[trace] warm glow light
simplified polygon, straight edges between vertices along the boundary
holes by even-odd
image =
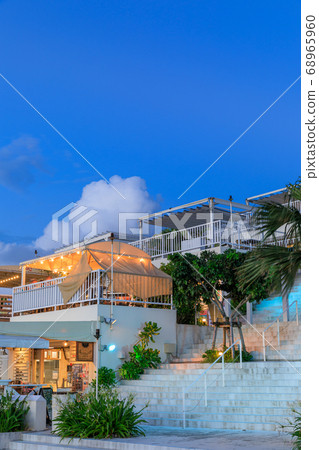
[[[65,257],[61,256],[61,260],[62,259]]]
[[[220,356],[224,353],[220,351],[218,354]]]
[[[140,262],[144,262],[144,259],[142,258],[141,257]]]
[[[0,281],[0,284],[5,283],[5,282],[13,280],[19,278],[19,275],[17,275],[12,277],[11,277]]]
[[[45,261],[41,260],[41,264],[45,263],[43,262]]]
[[[68,344],[68,342],[66,340],[63,345],[66,347]]]
[[[50,261],[54,261],[53,257],[52,259],[51,257]]]
[[[80,254],[80,251],[77,251],[77,254]]]

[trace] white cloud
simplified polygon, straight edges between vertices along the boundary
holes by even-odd
[[[109,231],[118,232],[119,228],[119,213],[135,213],[137,218],[141,215],[155,211],[159,207],[158,202],[151,197],[147,190],[145,181],[141,178],[136,176],[124,179],[116,175],[110,178],[110,184],[102,180],[97,182],[92,182],[84,187],[80,199],[76,201],[76,206],[82,206],[87,208],[83,215],[91,210],[95,210],[96,214],[86,222],[80,225],[80,241],[85,236],[92,231],[92,222],[96,221],[98,234]],[[58,248],[62,246],[62,235],[60,227],[59,242],[52,240],[52,220],[46,227],[42,236],[35,241],[35,249],[48,251],[54,248]],[[136,226],[136,220],[129,223],[130,228]],[[72,243],[72,229],[70,232],[70,243]],[[118,191],[126,198],[122,198]]]
[[[110,178],[110,182],[125,198],[124,200],[115,189],[109,184],[102,180],[97,182],[92,182],[84,187],[80,199],[75,203],[79,206],[87,207],[86,211],[95,210],[96,214],[87,223],[83,223],[80,227],[80,240],[91,231],[92,225],[92,220],[97,220],[97,234],[109,231],[118,232],[118,219],[120,213],[136,213],[137,217],[141,215],[155,211],[159,206],[158,202],[151,197],[147,190],[145,180],[136,176],[124,179],[116,175]],[[50,221],[39,238],[30,245],[24,245],[13,243],[6,243],[0,242],[0,265],[11,264],[17,264],[22,261],[34,258],[34,250],[37,249],[39,256],[47,254],[63,245],[62,240],[62,236],[59,236],[59,242],[52,240],[52,221]],[[135,225],[130,223],[130,227]]]

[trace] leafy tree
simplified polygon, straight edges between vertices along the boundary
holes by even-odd
[[[201,284],[201,280],[199,275],[194,268],[198,266],[197,262],[199,258],[195,255],[191,254],[180,255],[178,252],[174,254],[168,255],[168,263],[161,266],[161,270],[170,275],[173,280],[173,302],[177,312],[177,322],[181,324],[194,324],[195,320],[195,312],[200,310],[201,297],[203,290]]]
[[[245,289],[254,284],[257,279],[272,271],[272,291],[282,291],[284,295],[290,291],[293,286],[297,273],[301,266],[301,213],[294,203],[296,201],[301,200],[301,188],[300,179],[294,184],[287,185],[288,200],[288,204],[279,204],[274,202],[270,199],[263,205],[257,209],[254,215],[254,221],[256,225],[264,235],[261,245],[248,254],[246,261],[239,270],[241,287]]]
[[[231,342],[233,342],[233,333],[232,328],[233,322],[237,319],[240,314],[240,309],[244,306],[247,301],[260,301],[268,296],[271,283],[272,273],[270,272],[266,275],[262,275],[257,278],[254,283],[246,287],[241,287],[239,278],[238,270],[244,263],[246,258],[246,254],[237,252],[231,249],[221,254],[217,254],[210,251],[204,251],[198,256],[190,254],[183,255],[179,254],[168,255],[169,262],[166,266],[162,266],[161,269],[173,277],[173,301],[177,311],[178,323],[194,323],[194,317],[195,311],[200,309],[200,303],[214,304],[223,318],[224,322],[230,324],[231,337]],[[230,318],[227,317],[223,305],[220,301],[219,295],[219,291],[224,291],[224,302],[230,302],[232,309]]]

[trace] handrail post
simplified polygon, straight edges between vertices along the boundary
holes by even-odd
[[[242,344],[241,340],[239,344],[240,350],[240,368],[242,368]]]
[[[278,342],[278,346],[280,346],[280,325],[279,318],[277,318],[277,334]]]
[[[222,386],[225,387],[225,372],[224,374],[225,369],[224,356],[224,352],[222,355]]]
[[[296,305],[296,320],[298,326],[299,324],[298,309],[298,303],[299,302],[295,301]]]
[[[265,337],[264,330],[262,334],[263,344],[263,356],[265,362],[266,360],[266,354],[265,341]]]
[[[185,430],[186,426],[186,422],[185,409],[185,392],[183,388],[183,400],[182,398],[183,404],[183,427]]]
[[[207,407],[207,380],[206,373],[204,377],[204,382],[205,396],[204,395],[205,403],[205,407]]]

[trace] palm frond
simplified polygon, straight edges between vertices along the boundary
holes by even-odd
[[[289,206],[270,202],[257,209],[257,210],[254,216],[254,221],[264,235],[264,240],[271,238],[276,240],[278,236],[284,236],[286,240],[294,239],[300,241],[301,231],[301,215],[298,209],[292,206]]]
[[[290,248],[273,245],[259,247],[252,251],[248,257],[245,263],[239,270],[240,279],[243,286],[248,287],[252,285],[259,277],[267,274],[271,271],[272,272],[273,290],[278,290],[287,293],[292,289],[297,274],[301,266],[301,252],[300,247],[296,246]]]

